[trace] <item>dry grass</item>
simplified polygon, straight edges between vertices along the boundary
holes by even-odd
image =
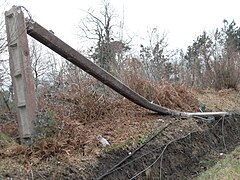
[[[206,90],[194,91],[193,93],[195,97],[199,100],[199,102],[206,104],[206,110],[209,111],[235,111],[240,112],[240,108],[239,108],[238,104],[240,104],[240,93],[232,89],[227,89],[219,91],[216,91],[212,89],[208,89]]]
[[[93,87],[98,87],[93,79],[92,81],[82,81],[80,85],[72,85],[60,90],[55,89],[50,91],[46,88],[39,97],[38,104],[40,115],[39,119],[47,119],[47,123],[41,131],[45,131],[44,136],[38,137],[31,147],[22,146],[16,143],[6,143],[0,150],[0,155],[4,163],[10,161],[17,166],[21,164],[27,167],[27,171],[33,166],[48,165],[52,160],[66,163],[67,164],[77,164],[81,161],[90,161],[94,163],[94,158],[105,152],[95,137],[100,134],[109,140],[111,144],[111,148],[124,148],[137,146],[139,142],[144,141],[147,135],[154,131],[158,125],[156,120],[160,117],[149,113],[149,111],[138,106],[118,95],[112,94],[110,90],[102,93]],[[182,85],[175,86],[166,82],[155,84],[143,79],[129,77],[128,82],[134,90],[150,100],[156,103],[169,108],[185,111],[195,111],[198,106],[198,100],[207,104],[208,110],[217,106],[228,108],[227,103],[222,105],[221,101],[216,100],[222,97],[224,101],[233,102],[232,106],[239,104],[235,97],[236,93],[225,91],[218,92],[212,91],[191,91]],[[16,136],[17,130],[17,124],[14,122],[2,123],[0,127],[0,131],[9,136]],[[183,122],[182,126],[176,127],[174,131],[169,132],[169,136],[183,129],[190,130],[196,125]],[[1,164],[6,169],[10,169]],[[164,123],[167,123],[167,118]]]
[[[175,110],[186,111],[196,111],[197,109],[198,104],[198,100],[194,97],[192,93],[186,86],[182,85],[174,85],[166,81],[162,81],[158,83],[155,83],[139,77],[137,76],[131,76],[131,75],[127,78],[131,80],[128,82],[130,87],[141,95],[148,99],[148,100],[167,108]]]
[[[35,159],[35,161],[40,161],[52,157],[58,157],[62,159],[67,158],[77,153],[84,157],[89,156],[95,156],[102,152],[96,137],[100,134],[107,138],[113,144],[123,144],[127,141],[135,142],[154,129],[153,120],[158,118],[148,113],[149,111],[138,106],[120,96],[107,96],[111,91],[107,89],[108,93],[100,93],[91,87],[97,87],[96,81],[87,79],[79,85],[74,84],[62,90],[49,91],[47,88],[43,91],[38,100],[38,105],[41,116],[38,120],[45,120],[45,124],[41,125],[40,130],[42,134],[36,141],[31,148],[15,145],[8,150],[2,148],[0,152],[3,157],[23,156],[29,159]],[[129,83],[132,82],[132,88],[145,97],[161,105],[169,108],[187,111],[192,111],[197,108],[198,102],[192,95],[190,91],[183,86],[174,86],[165,82],[155,85],[146,80],[142,80],[138,79],[137,81],[133,78],[129,78]],[[16,133],[17,129],[15,123],[9,123],[1,126],[2,131],[9,135]],[[9,131],[9,126],[13,131]]]

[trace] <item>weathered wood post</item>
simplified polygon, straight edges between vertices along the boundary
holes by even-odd
[[[28,145],[32,143],[33,131],[33,122],[35,118],[36,107],[36,103],[31,64],[29,53],[29,49],[28,44],[26,27],[23,13],[20,7],[14,5],[9,11],[5,12],[5,19],[7,35],[9,55],[9,61],[11,74],[14,90],[14,99],[16,107],[19,131],[20,140],[22,144],[28,144]]]

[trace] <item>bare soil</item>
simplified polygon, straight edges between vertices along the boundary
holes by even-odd
[[[239,128],[239,120],[225,119],[224,122],[220,121],[204,128],[202,122],[197,122],[195,127],[194,127],[189,131],[179,131],[187,124],[195,124],[194,120],[182,120],[186,122],[178,122],[175,127],[169,129],[150,143],[122,164],[123,167],[115,171],[104,177],[107,179],[129,179],[141,171],[146,170],[135,179],[159,179],[160,176],[163,179],[192,179],[198,175],[202,171],[206,170],[209,166],[208,162],[221,158],[239,144]],[[86,179],[94,179],[100,176],[113,167],[117,162],[127,155],[127,151],[123,152],[121,151],[115,152],[113,151],[98,158],[98,165],[87,169],[93,169]],[[168,143],[174,139],[178,139],[170,144]],[[138,159],[130,164],[129,162],[135,159]],[[114,158],[115,162],[109,161],[109,160]],[[162,154],[162,158],[158,157]],[[222,132],[222,125],[224,125]],[[123,166],[128,163],[129,165]],[[203,127],[200,130],[199,127]]]

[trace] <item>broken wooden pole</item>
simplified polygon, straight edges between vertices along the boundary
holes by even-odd
[[[9,11],[5,12],[5,19],[7,35],[9,56],[9,60],[11,76],[14,89],[14,99],[16,108],[19,131],[20,143],[28,145],[32,143],[33,133],[33,122],[35,118],[36,104],[35,93],[34,89],[33,78],[29,53],[26,27],[23,13],[20,7],[14,5]]]
[[[27,25],[27,33],[32,37],[48,47],[69,61],[83,70],[111,88],[131,101],[145,108],[159,113],[163,115],[179,115],[179,112],[166,108],[150,102],[142,96],[137,93],[130,88],[119,80],[97,65],[85,57],[77,51],[64,42],[52,33],[40,25],[36,22],[31,20],[26,20]]]
[[[32,37],[48,47],[69,61],[97,79],[128,99],[136,104],[140,105],[140,106],[145,108],[156,112],[163,115],[169,115],[185,117],[193,117],[198,115],[201,116],[208,116],[208,114],[200,113],[193,113],[181,112],[169,109],[150,102],[142,96],[137,93],[116,78],[94,63],[75,50],[56,36],[52,33],[40,25],[36,22],[31,20],[26,20],[27,26],[27,33]],[[228,115],[228,112],[217,112],[214,114],[210,114],[213,116]]]

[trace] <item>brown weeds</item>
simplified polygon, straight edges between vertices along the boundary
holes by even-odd
[[[18,156],[21,155],[35,162],[54,157],[61,158],[69,157],[73,154],[77,153],[81,156],[98,155],[101,150],[100,145],[96,139],[97,135],[101,134],[112,143],[122,143],[128,140],[140,139],[140,135],[145,134],[152,129],[152,120],[157,118],[146,113],[150,112],[136,105],[119,95],[111,94],[111,90],[102,90],[102,86],[96,85],[94,80],[87,80],[78,85],[71,85],[60,90],[56,89],[50,91],[46,89],[38,98],[38,105],[40,113],[45,114],[51,114],[49,122],[53,122],[54,127],[50,126],[52,135],[48,137],[42,137],[35,142],[31,147],[24,147],[16,145],[5,151],[6,149],[1,149],[0,153],[2,157]],[[187,88],[181,85],[175,86],[164,81],[158,84],[146,80],[142,78],[128,76],[128,82],[131,88],[149,100],[162,106],[173,109],[185,111],[194,111],[197,107],[198,102]]]

